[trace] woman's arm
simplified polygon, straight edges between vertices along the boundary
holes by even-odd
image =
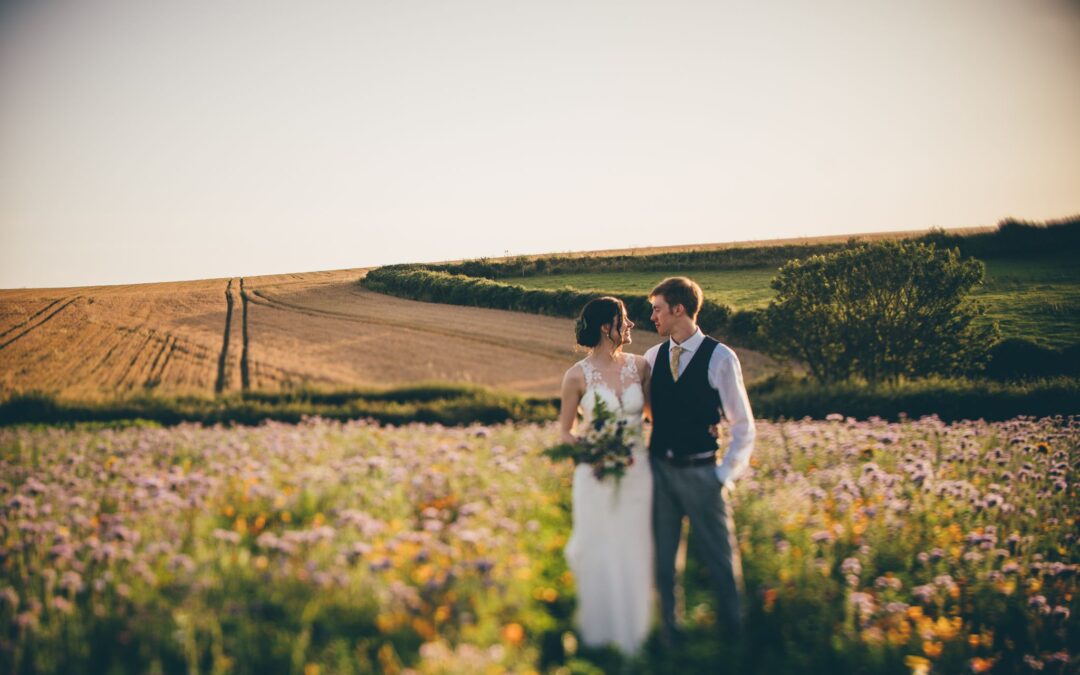
[[[577,416],[577,410],[584,392],[585,386],[584,374],[579,366],[575,365],[566,372],[563,379],[561,392],[560,416],[559,420],[561,441],[567,443],[576,443],[577,439],[570,433]]]

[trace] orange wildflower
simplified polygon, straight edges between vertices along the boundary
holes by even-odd
[[[502,632],[502,637],[508,642],[515,645],[520,644],[524,639],[525,635],[523,627],[517,623],[510,623],[503,627]]]

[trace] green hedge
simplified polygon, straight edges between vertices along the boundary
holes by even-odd
[[[738,247],[699,251],[686,251],[637,255],[631,254],[606,256],[592,255],[554,255],[496,260],[484,258],[461,262],[423,265],[424,269],[451,274],[496,279],[558,274],[650,271],[740,269],[771,267],[777,268],[794,259],[835,252],[859,242],[854,238],[847,242]],[[1034,223],[1007,219],[1000,222],[994,231],[974,234],[951,234],[943,230],[936,230],[911,239],[925,243],[934,243],[940,248],[959,248],[964,257],[1005,257],[1053,255],[1080,250],[1080,216],[1043,223]]]
[[[379,268],[368,273],[361,283],[370,290],[421,301],[492,308],[571,318],[577,317],[584,305],[590,300],[606,294],[597,292],[585,292],[570,288],[554,290],[548,289],[531,289],[486,278],[431,270],[421,266],[408,265]],[[714,333],[723,330],[732,311],[730,307],[706,300],[697,321],[705,332]],[[626,304],[629,316],[641,328],[654,330],[651,320],[651,303],[646,295],[619,295]]]
[[[806,380],[797,381],[780,377],[774,377],[750,386],[748,392],[755,416],[771,419],[808,417],[821,420],[834,412],[859,419],[878,417],[890,420],[936,415],[945,421],[965,419],[1003,420],[1022,415],[1037,417],[1080,414],[1080,380],[1073,378],[1058,378],[1010,384],[981,380],[959,379],[931,379],[903,382],[897,385],[872,387],[854,382],[824,384]]]
[[[64,401],[45,394],[16,395],[0,403],[0,426],[19,424],[68,424],[81,423],[126,424],[139,420],[164,425],[186,422],[253,425],[268,420],[296,423],[309,415],[342,420],[366,418],[385,424],[420,422],[454,425],[553,421],[558,415],[558,397],[522,397],[475,386],[433,384],[382,391],[332,391],[258,392],[220,398],[178,397],[138,397],[105,402]],[[825,384],[776,376],[747,387],[756,418],[765,419],[824,418],[834,412],[859,419],[878,417],[891,420],[936,415],[946,422],[963,419],[1004,420],[1020,415],[1047,416],[1080,414],[1080,379],[1060,378],[1009,384],[963,379],[913,381],[893,386],[870,387],[852,382]]]
[[[1080,376],[1080,344],[1061,349],[1047,347],[1023,338],[1008,338],[997,343],[990,349],[985,374],[988,378],[999,380],[1016,380],[1054,377],[1059,375]]]
[[[588,273],[687,270],[742,269],[766,267],[778,267],[789,260],[810,255],[827,253],[844,248],[846,243],[830,243],[730,248],[701,251],[687,251],[636,255],[632,254],[604,256],[599,255],[522,257],[507,260],[477,259],[462,262],[424,265],[428,270],[493,279],[588,272]]]
[[[994,231],[974,234],[955,234],[939,229],[919,237],[918,241],[935,244],[940,248],[959,248],[963,256],[982,258],[1036,258],[1046,256],[1059,256],[1066,253],[1080,251],[1080,215],[1068,218],[1040,223],[1006,219],[1000,222]]]
[[[106,401],[83,401],[58,399],[48,394],[32,393],[13,396],[0,403],[0,426],[19,424],[56,424],[98,422],[107,423],[140,420],[166,425],[188,422],[254,425],[269,420],[294,423],[311,416],[342,420],[370,419],[387,424],[422,422],[450,425],[486,424],[513,421],[544,421],[555,417],[558,405],[550,398],[525,397],[469,385],[434,384],[381,391],[350,390],[336,391],[253,392],[222,398],[142,396]]]

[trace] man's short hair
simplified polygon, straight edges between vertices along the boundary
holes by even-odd
[[[649,298],[661,296],[669,306],[682,305],[690,318],[695,321],[702,306],[704,298],[701,287],[694,281],[686,277],[671,277],[665,279],[655,286],[649,294]]]

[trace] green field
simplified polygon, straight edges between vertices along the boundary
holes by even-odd
[[[1023,337],[1048,346],[1061,348],[1080,342],[1080,268],[1071,257],[1030,260],[986,260],[987,274],[986,282],[976,295],[988,305],[988,315],[999,322],[1003,337]],[[740,309],[762,308],[774,295],[769,283],[777,270],[769,268],[737,270],[693,271],[688,274],[700,283],[708,299]],[[503,279],[503,281],[532,288],[560,288],[568,286],[583,290],[601,290],[613,293],[646,293],[663,277],[687,273],[676,270],[665,272],[629,272],[535,276]]]

